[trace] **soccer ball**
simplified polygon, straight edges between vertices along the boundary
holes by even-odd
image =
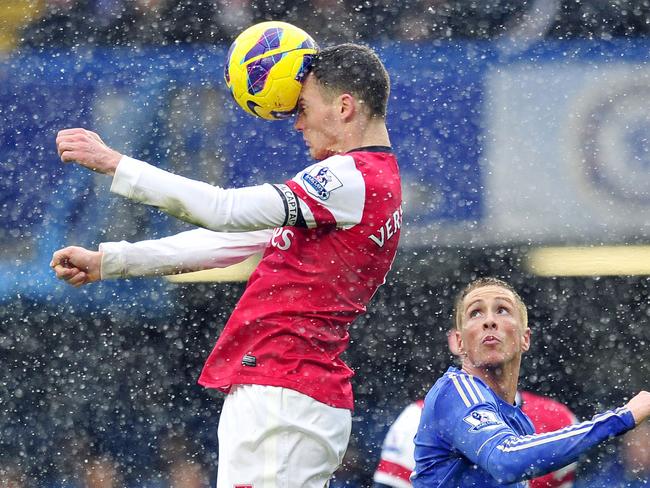
[[[276,21],[270,21],[253,25],[242,32],[231,45],[227,55],[224,73],[226,84],[236,102],[247,112],[255,116],[270,120],[283,119],[291,116],[296,107],[303,80],[314,55],[318,48],[312,37],[300,28],[288,23]]]

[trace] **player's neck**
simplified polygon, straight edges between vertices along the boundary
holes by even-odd
[[[362,143],[361,147],[376,146],[390,146],[390,141],[387,128],[383,119],[371,119],[362,135]]]
[[[463,363],[462,370],[471,375],[479,378],[491,388],[501,399],[510,404],[514,404],[515,400],[518,383],[520,365],[513,363],[504,364],[497,367],[491,367],[475,366],[467,363]]]
[[[388,132],[383,119],[371,119],[370,121],[366,121],[362,124],[357,124],[350,126],[346,132],[347,137],[343,140],[341,145],[338,149],[337,153],[344,153],[357,148],[375,146],[383,146],[390,147],[390,141]]]

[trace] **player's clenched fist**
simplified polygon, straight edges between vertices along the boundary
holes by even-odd
[[[97,251],[92,251],[76,246],[70,246],[57,251],[53,255],[50,265],[58,278],[65,281],[72,286],[78,287],[101,279],[101,261],[102,253]]]
[[[82,128],[73,128],[59,131],[56,138],[57,151],[60,157],[63,162],[75,162],[89,169],[110,175],[114,174],[122,155],[116,151],[107,146],[96,133]]]

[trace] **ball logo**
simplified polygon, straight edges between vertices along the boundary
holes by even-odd
[[[291,239],[294,235],[294,233],[291,229],[279,228],[275,228],[271,240],[271,245],[276,248],[284,251],[289,249],[291,246]]]
[[[255,95],[264,89],[268,75],[272,67],[283,58],[284,53],[270,54],[264,56],[266,52],[270,53],[279,48],[283,29],[274,27],[264,31],[258,40],[245,55],[243,60],[239,63],[245,66],[248,76],[247,90],[251,95]]]

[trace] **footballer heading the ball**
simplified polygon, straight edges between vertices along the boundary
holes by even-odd
[[[318,46],[312,37],[300,28],[288,23],[277,21],[270,21],[253,25],[242,32],[231,45],[227,55],[225,67],[225,81],[235,101],[247,112],[255,116],[270,120],[284,119],[289,117],[294,113],[304,78],[314,55],[318,51]]]

